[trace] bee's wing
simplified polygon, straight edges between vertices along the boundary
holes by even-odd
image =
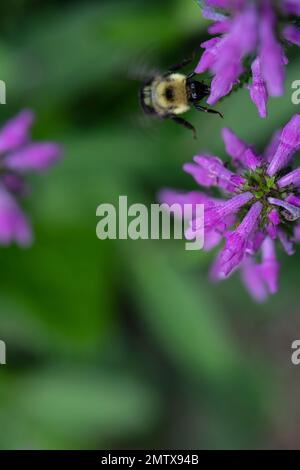
[[[157,45],[152,44],[145,49],[141,50],[131,58],[131,60],[126,64],[126,68],[124,71],[124,75],[128,80],[132,80],[141,82],[145,82],[153,78],[156,75],[161,73],[153,64],[157,63],[157,57],[159,57],[159,49]]]
[[[138,114],[132,115],[130,117],[130,124],[136,131],[139,135],[143,134],[142,135],[147,137],[147,139],[156,140],[160,139],[160,134],[158,131],[159,127],[158,124],[159,120],[152,116],[142,113]]]
[[[130,80],[137,81],[142,83],[147,82],[147,81],[152,79],[152,78],[160,73],[157,69],[153,68],[151,68],[147,65],[146,64],[142,65],[139,65],[135,64],[135,65],[127,70],[126,78]]]

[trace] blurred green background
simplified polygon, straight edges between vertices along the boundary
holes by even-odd
[[[188,131],[170,122],[150,122],[142,116],[137,97],[139,82],[129,79],[140,65],[165,69],[196,51],[196,61],[200,53],[199,45],[207,36],[205,23],[194,0],[81,0],[7,0],[0,5],[0,78],[7,82],[7,105],[0,107],[1,123],[25,107],[33,108],[38,116],[34,138],[61,141],[66,149],[64,160],[48,173],[31,177],[34,191],[25,204],[34,226],[36,241],[31,249],[1,248],[0,291],[0,338],[7,342],[7,365],[0,367],[0,448],[5,449],[139,449],[177,449],[300,448],[299,417],[300,369],[290,363],[291,342],[300,337],[299,294],[299,253],[290,258],[281,253],[280,293],[263,305],[255,305],[243,288],[238,275],[219,285],[210,285],[207,276],[214,253],[184,251],[184,241],[99,241],[96,237],[96,207],[103,202],[117,203],[119,195],[127,194],[130,202],[153,203],[162,187],[197,189],[191,177],[183,173],[181,165],[202,149],[225,157],[220,134],[222,126],[228,126],[262,151],[275,129],[283,125],[299,109],[291,104],[291,81],[299,79],[300,61],[296,49],[290,48],[286,97],[271,101],[267,121],[259,118],[246,90],[240,90],[217,106],[226,115],[224,120],[191,111],[188,117],[198,129],[199,139],[195,142]]]

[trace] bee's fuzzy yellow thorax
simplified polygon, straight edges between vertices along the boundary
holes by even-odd
[[[186,87],[186,75],[174,73],[169,75],[169,76],[157,79],[153,84],[152,91],[152,101],[157,111],[161,113],[165,112],[169,112],[173,114],[180,114],[186,112],[190,107],[188,103]]]

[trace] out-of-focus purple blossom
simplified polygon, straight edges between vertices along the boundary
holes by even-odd
[[[25,144],[29,139],[29,133],[32,125],[34,121],[34,113],[30,110],[25,110],[20,113],[13,119],[9,121],[4,125],[0,131],[0,153],[2,154],[6,152],[14,150]]]
[[[14,241],[16,241],[19,245],[24,246],[31,244],[32,240],[32,235],[31,228],[24,214],[13,197],[4,187],[0,185],[0,244],[7,245]]]
[[[61,146],[53,143],[37,143],[31,144],[12,153],[7,155],[4,159],[4,164],[9,170],[22,172],[29,171],[42,171],[47,169],[55,163],[59,159],[62,152]]]
[[[202,4],[211,11],[210,19],[215,22],[209,26],[209,34],[218,35],[200,46],[206,49],[195,70],[196,73],[202,73],[209,69],[214,76],[211,85],[211,93],[207,100],[208,104],[214,105],[219,99],[227,95],[239,81],[244,72],[248,73],[248,61],[252,60],[252,82],[248,87],[251,99],[257,107],[259,114],[264,119],[267,115],[267,104],[269,96],[280,96],[284,93],[285,67],[288,61],[284,53],[284,46],[287,42],[291,44],[300,45],[300,29],[292,23],[299,20],[300,14],[299,0],[287,0],[281,2],[281,10],[275,7],[275,2],[268,0],[255,1],[237,0],[218,1],[204,0]],[[223,18],[213,17],[214,11]],[[244,76],[241,83],[245,82]]]
[[[211,271],[211,279],[215,281],[226,278],[240,268],[244,284],[255,299],[262,302],[269,295],[277,292],[278,284],[279,265],[276,258],[275,248],[277,244],[281,245],[285,252],[291,256],[294,252],[294,243],[300,242],[300,177],[299,168],[291,171],[290,166],[293,154],[299,149],[300,135],[300,115],[294,115],[286,126],[274,136],[264,155],[259,156],[254,149],[241,140],[229,129],[223,129],[222,134],[226,149],[231,157],[231,166],[237,166],[237,172],[224,165],[218,157],[205,154],[195,157],[194,163],[185,165],[184,169],[193,176],[197,183],[207,188],[214,186],[222,193],[220,199],[203,193],[191,192],[187,194],[165,190],[160,194],[160,201],[169,205],[180,200],[182,204],[188,202],[204,204],[204,220],[192,217],[186,235],[187,240],[195,238],[198,230],[204,230],[204,249],[209,250],[225,239],[224,247],[217,256]],[[238,184],[232,185],[236,177]],[[250,152],[251,158],[246,156]]]
[[[299,0],[282,0],[282,10],[286,13],[294,15],[300,16],[300,7]]]
[[[300,46],[300,29],[295,26],[291,25],[287,25],[283,31],[283,35],[286,40],[291,43],[296,45]]]
[[[0,160],[1,164],[0,185],[0,244],[6,245],[14,241],[21,246],[26,246],[32,243],[32,231],[29,223],[18,204],[18,200],[28,194],[30,189],[24,177],[24,173],[28,171],[40,171],[45,170],[52,166],[62,155],[62,148],[57,144],[48,142],[34,143],[31,142],[30,131],[34,121],[34,113],[30,110],[24,110],[3,126],[0,130]]]

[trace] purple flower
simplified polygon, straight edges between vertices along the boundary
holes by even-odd
[[[33,112],[29,110],[24,110],[6,124],[0,130],[0,154],[1,166],[0,189],[0,244],[6,245],[14,241],[23,246],[30,245],[33,237],[30,225],[18,204],[18,200],[28,194],[29,188],[26,182],[24,175],[27,171],[40,171],[45,170],[54,164],[60,157],[62,153],[61,147],[57,144],[48,142],[32,143],[30,137],[30,130],[34,120],[34,116]]]
[[[224,239],[225,245],[218,254],[211,270],[211,280],[216,281],[229,276],[240,268],[243,282],[255,299],[261,301],[278,290],[279,265],[276,259],[275,247],[278,243],[290,256],[294,253],[294,242],[300,242],[300,168],[291,170],[290,166],[293,155],[300,147],[300,115],[294,115],[284,128],[275,135],[263,156],[258,155],[254,149],[241,140],[230,129],[223,129],[222,134],[226,149],[231,157],[231,167],[236,166],[236,172],[224,165],[218,157],[205,154],[196,156],[193,163],[184,165],[185,172],[191,173],[197,183],[207,188],[216,187],[221,194],[221,199],[199,192],[184,193],[165,190],[160,193],[160,200],[169,205],[175,203],[204,204],[204,220],[195,218],[196,211],[194,211],[186,235],[187,240],[195,238],[198,230],[205,231],[204,249],[208,250],[216,246]]]
[[[288,62],[284,53],[284,48],[287,43],[300,46],[300,29],[294,25],[294,21],[299,21],[300,11],[300,5],[298,0],[283,0],[279,11],[272,0],[251,1],[243,0],[232,0],[222,1],[204,0],[205,7],[210,9],[211,13],[210,17],[214,22],[209,28],[209,33],[219,35],[207,41],[200,46],[206,49],[195,70],[196,73],[202,73],[209,69],[214,76],[211,85],[211,92],[207,102],[213,106],[221,98],[229,94],[235,84],[239,83],[240,76],[245,72],[245,62],[251,59],[252,82],[248,87],[251,99],[257,107],[259,114],[264,119],[267,115],[267,108],[268,96],[282,96],[284,91],[285,66]],[[215,10],[218,17],[212,16]]]

